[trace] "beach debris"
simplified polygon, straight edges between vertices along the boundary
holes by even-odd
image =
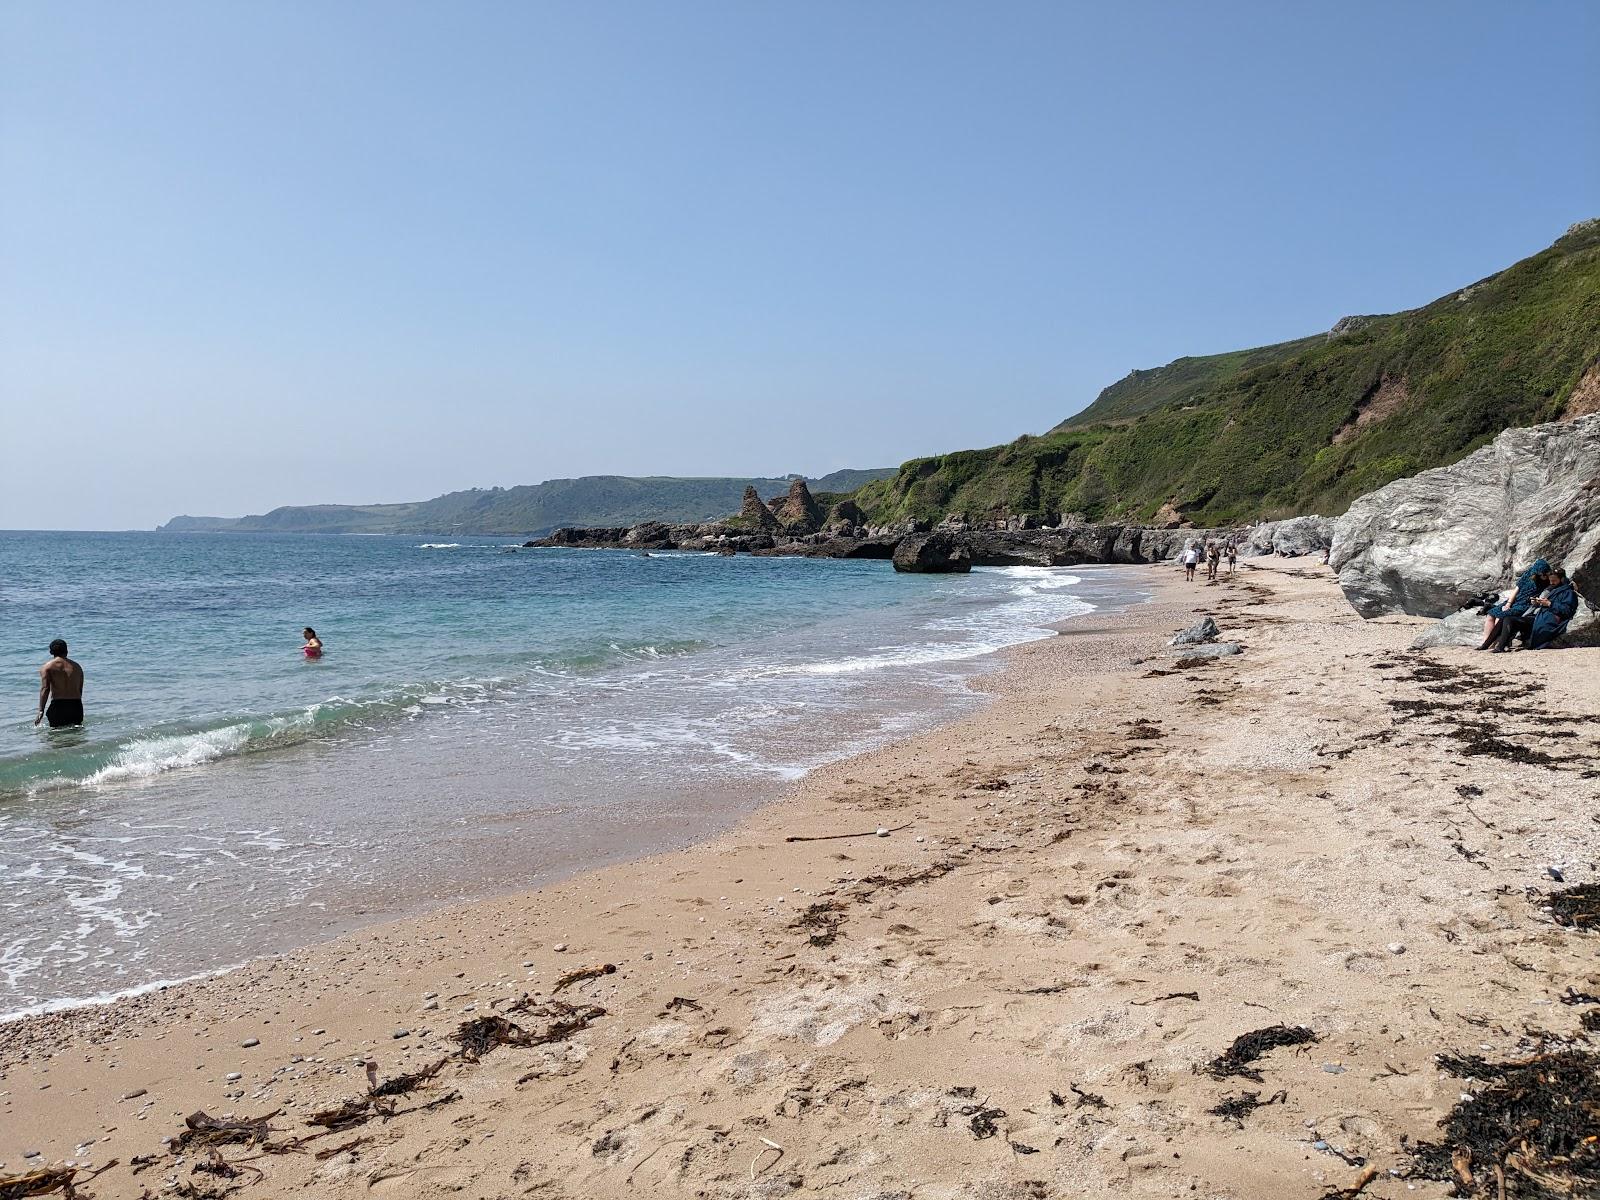
[[[236,1165],[226,1161],[218,1150],[213,1148],[206,1156],[198,1159],[191,1168],[191,1174],[206,1174],[223,1179],[237,1179],[241,1173],[241,1169],[253,1172],[258,1180],[265,1178],[265,1173],[261,1169],[245,1163]]]
[[[1558,998],[1563,1005],[1583,1005],[1600,1004],[1600,997],[1592,993],[1577,991],[1569,984],[1565,993]]]
[[[896,875],[877,873],[863,877],[855,884],[856,890],[866,889],[866,896],[880,890],[895,891],[940,878],[966,863],[964,858],[949,858],[936,861],[926,867]]]
[[[1459,1195],[1513,1195],[1534,1200],[1600,1194],[1600,1053],[1567,1049],[1504,1062],[1490,1062],[1478,1055],[1439,1055],[1436,1061],[1441,1069],[1456,1077],[1473,1078],[1489,1085],[1474,1095],[1466,1093],[1439,1124],[1444,1136],[1437,1142],[1419,1142],[1412,1149],[1412,1176],[1454,1183]]]
[[[332,1108],[314,1112],[307,1117],[307,1124],[320,1126],[330,1131],[344,1129],[365,1123],[376,1113],[389,1115],[384,1109],[377,1108],[371,1095],[351,1098]]]
[[[0,1175],[0,1200],[24,1200],[29,1197],[44,1196],[59,1190],[69,1200],[89,1200],[88,1194],[76,1190],[82,1183],[86,1183],[118,1163],[114,1159],[91,1172],[85,1173],[83,1168],[72,1166],[50,1166],[15,1175]]]
[[[1129,730],[1127,737],[1131,739],[1142,740],[1159,740],[1166,736],[1165,732],[1156,724],[1143,718],[1127,723]]]
[[[351,1151],[370,1140],[366,1135],[360,1135],[351,1140],[340,1145],[323,1149],[314,1153],[313,1157],[319,1161],[323,1161]]]
[[[791,927],[808,933],[809,944],[815,947],[827,947],[836,940],[840,928],[846,920],[843,906],[836,901],[826,900],[813,903],[796,918]]]
[[[433,1078],[448,1062],[449,1058],[441,1058],[430,1065],[413,1072],[401,1074],[380,1082],[376,1082],[377,1063],[368,1062],[369,1095],[376,1098],[409,1094],[423,1083]]]
[[[461,1048],[461,1056],[469,1062],[476,1062],[491,1049],[500,1045],[528,1047],[559,1041],[585,1028],[605,1013],[606,1009],[592,1005],[573,1005],[557,1000],[537,1003],[525,998],[509,1007],[510,1012],[525,1013],[545,1021],[543,1029],[528,1029],[498,1015],[475,1018],[462,1022],[453,1036]]]
[[[786,843],[834,840],[874,836],[879,837],[886,837],[893,833],[909,828],[914,822],[909,822],[893,827],[878,827],[869,831],[820,835],[789,835],[784,838]]]
[[[702,1011],[702,1005],[696,1000],[680,996],[674,996],[668,1001],[660,1015],[664,1016],[675,1011],[682,1009],[693,1011]]]
[[[1243,1119],[1258,1108],[1274,1104],[1287,1103],[1288,1091],[1280,1089],[1265,1101],[1261,1100],[1259,1092],[1243,1092],[1239,1095],[1227,1097],[1207,1111],[1211,1114],[1232,1122],[1236,1128],[1243,1129]]]
[[[1259,1083],[1264,1081],[1260,1070],[1251,1065],[1264,1054],[1279,1047],[1296,1046],[1317,1042],[1319,1038],[1310,1027],[1278,1024],[1242,1034],[1233,1043],[1227,1051],[1202,1068],[1204,1073],[1217,1080],[1238,1076]]]
[[[1149,1000],[1129,1002],[1133,1006],[1146,1006],[1157,1003],[1178,999],[1185,999],[1199,1002],[1200,997],[1197,991],[1188,991],[1186,992],[1175,992],[1155,997]]]
[[[217,1146],[229,1144],[266,1144],[272,1132],[270,1121],[282,1112],[280,1108],[262,1116],[239,1118],[216,1118],[199,1109],[185,1118],[186,1128],[170,1142],[169,1149],[175,1154],[195,1146]]]
[[[1325,1139],[1318,1137],[1312,1143],[1312,1148],[1320,1152],[1329,1154],[1351,1166],[1362,1167],[1368,1162],[1364,1156],[1350,1154],[1340,1149]]]
[[[605,963],[592,966],[583,967],[560,976],[552,987],[552,994],[559,992],[572,985],[594,978],[615,973],[617,969],[615,965],[610,963]]]
[[[757,1166],[768,1153],[776,1152],[776,1156],[761,1166],[762,1173],[779,1163],[785,1152],[784,1147],[772,1140],[763,1136],[758,1139],[763,1143],[763,1148],[758,1151],[749,1168],[751,1180],[757,1177]]]
[[[1356,1200],[1364,1191],[1381,1173],[1378,1167],[1370,1166],[1362,1171],[1351,1186],[1343,1188],[1335,1188],[1324,1193],[1318,1200]]]
[[[1075,1097],[1074,1109],[1088,1107],[1096,1109],[1103,1109],[1108,1107],[1107,1103],[1102,1095],[1086,1091],[1074,1082],[1069,1084],[1069,1090]],[[1052,1101],[1058,1100],[1056,1094],[1052,1092]]]
[[[1588,930],[1600,927],[1600,884],[1581,884],[1548,894],[1547,900],[1553,919],[1560,925],[1581,930]]]
[[[957,1108],[957,1115],[968,1119],[968,1127],[976,1140],[985,1140],[994,1136],[998,1131],[997,1119],[1007,1116],[1006,1110],[989,1106],[987,1098],[981,1101],[976,1101],[976,1088],[971,1086],[957,1086],[949,1089],[949,1095],[957,1099],[975,1101]]]

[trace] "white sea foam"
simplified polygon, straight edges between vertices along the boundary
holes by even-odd
[[[126,744],[109,763],[84,779],[83,784],[91,786],[151,777],[173,769],[198,766],[243,749],[251,738],[251,726],[242,723],[194,733],[135,740]]]
[[[423,543],[416,547],[422,549],[446,549],[461,548],[461,543]]]

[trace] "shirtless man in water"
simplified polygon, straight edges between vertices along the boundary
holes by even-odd
[[[65,641],[58,638],[49,643],[49,651],[52,657],[40,670],[39,712],[33,724],[47,720],[52,729],[83,724],[82,694],[84,675],[81,665],[67,657],[68,647]]]

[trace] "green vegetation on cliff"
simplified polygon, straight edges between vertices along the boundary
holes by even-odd
[[[1159,368],[1136,370],[1103,390],[1090,406],[1057,425],[1051,432],[1101,423],[1124,421],[1180,403],[1192,401],[1243,371],[1277,362],[1322,343],[1326,335],[1319,335],[1263,347],[1206,356],[1185,356]]]
[[[1548,249],[1488,278],[1413,311],[1341,321],[1331,333],[1250,351],[1178,361],[1156,371],[1137,373],[1102,393],[1094,406],[1041,437],[1026,436],[1008,445],[912,460],[891,479],[866,485],[853,497],[874,523],[962,514],[972,520],[1014,514],[1082,513],[1090,519],[1152,520],[1167,505],[1199,526],[1312,512],[1335,515],[1357,497],[1394,479],[1457,460],[1507,428],[1558,419],[1583,380],[1582,395],[1600,386],[1600,224],[1585,221]]]
[[[261,515],[233,518],[177,516],[160,528],[165,531],[371,533],[540,536],[562,526],[627,526],[650,520],[687,523],[710,520],[738,510],[745,487],[753,485],[764,498],[785,493],[791,478],[700,478],[589,476],[513,487],[459,491],[421,502],[389,504],[285,506]],[[838,471],[806,482],[819,493],[843,493],[894,473],[892,468]]]

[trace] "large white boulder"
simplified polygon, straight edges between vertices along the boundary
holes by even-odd
[[[1600,413],[1571,421],[1504,431],[1491,443],[1453,465],[1399,480],[1357,500],[1335,524],[1331,561],[1347,599],[1365,617],[1398,612],[1443,618],[1480,594],[1500,588],[1536,557],[1565,565],[1590,608],[1600,603]]]

